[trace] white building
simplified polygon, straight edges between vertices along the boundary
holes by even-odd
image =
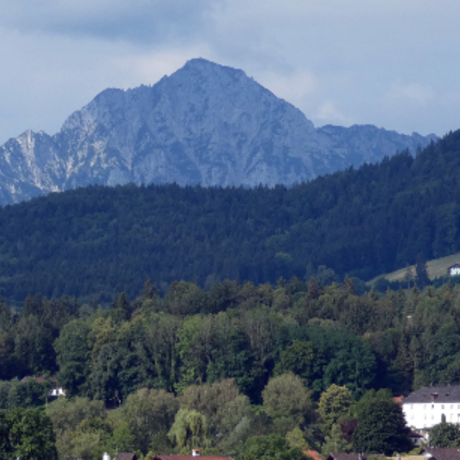
[[[446,422],[460,424],[460,386],[444,386],[442,387],[427,387],[420,389],[413,393],[403,400],[402,407],[406,420],[408,426],[418,429],[430,428],[437,424],[441,423],[443,414],[445,416]]]
[[[453,276],[460,275],[460,264],[456,263],[458,264],[451,265],[453,266],[448,267],[448,272],[450,276]]]
[[[50,396],[58,397],[59,396],[65,396],[65,390],[63,388],[59,387],[57,388],[53,388],[55,389],[50,390]]]

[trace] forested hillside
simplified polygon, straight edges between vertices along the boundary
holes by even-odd
[[[380,297],[374,290],[358,297],[348,276],[342,283],[324,287],[313,277],[306,284],[294,278],[289,281],[280,280],[276,286],[226,281],[214,284],[208,293],[189,282],[173,282],[165,297],[158,296],[155,286],[148,281],[139,296],[132,301],[122,292],[110,309],[78,303],[67,298],[49,300],[39,295],[27,298],[19,315],[13,315],[3,301],[0,305],[0,387],[0,410],[44,405],[52,382],[18,381],[25,375],[56,375],[59,383],[67,390],[67,397],[51,403],[46,410],[54,425],[60,457],[98,458],[103,450],[136,449],[142,452],[189,452],[192,440],[212,452],[240,455],[247,448],[252,436],[278,436],[292,447],[321,449],[323,453],[363,448],[353,433],[378,399],[388,401],[392,395],[408,394],[412,389],[432,383],[460,384],[460,287],[447,284],[438,289],[430,286],[422,292],[416,287],[409,291],[389,291]],[[373,447],[377,453],[410,450],[410,443],[398,447],[393,444],[389,447]],[[105,407],[121,409],[108,418]],[[188,426],[193,435],[179,435]]]
[[[208,289],[216,281],[228,279],[258,283],[275,282],[281,276],[287,279],[294,275],[303,280],[327,267],[343,278],[344,274],[365,279],[414,263],[419,252],[427,259],[444,256],[460,250],[457,236],[460,220],[460,132],[456,131],[420,152],[415,159],[406,152],[375,165],[366,165],[357,170],[350,169],[287,189],[282,186],[271,188],[261,187],[253,189],[184,187],[173,185],[138,187],[131,185],[115,188],[95,186],[38,198],[29,202],[0,209],[0,293],[5,297],[21,301],[30,293],[40,292],[48,296],[92,296],[110,302],[114,292],[126,291],[131,297],[137,294],[145,280],[151,277],[165,293],[169,284],[178,279],[193,280]],[[329,269],[330,281],[335,278]]]

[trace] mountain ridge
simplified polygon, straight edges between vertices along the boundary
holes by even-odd
[[[68,117],[59,132],[52,136],[42,132],[27,131],[15,139],[11,139],[0,148],[0,204],[18,202],[40,194],[94,184],[109,185],[127,184],[174,183],[181,185],[225,186],[234,185],[250,186],[283,184],[288,186],[351,166],[358,166],[366,162],[376,162],[407,148],[413,153],[437,136],[404,135],[366,125],[347,128],[328,126],[317,128],[298,108],[279,98],[240,70],[227,67],[199,58],[187,62],[181,69],[151,85],[125,90],[110,88],[101,92],[88,104]]]

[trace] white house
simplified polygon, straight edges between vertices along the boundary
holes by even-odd
[[[458,264],[451,265],[453,266],[448,267],[448,273],[451,277],[452,276],[460,275],[460,264],[456,263]]]
[[[407,425],[416,429],[430,428],[437,424],[441,423],[443,414],[447,422],[452,423],[460,424],[460,386],[440,386],[438,387],[428,387],[422,388],[414,392],[402,401],[402,409],[406,419]]]
[[[58,388],[54,388],[51,390],[50,391],[50,396],[58,397],[59,396],[65,396],[65,390],[63,388],[59,387]]]

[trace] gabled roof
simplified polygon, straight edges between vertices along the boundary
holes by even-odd
[[[152,459],[155,460],[198,460],[202,459],[207,460],[233,460],[229,457],[219,456],[214,456],[202,455],[198,456],[188,455],[171,454],[167,455],[157,455]]]
[[[359,460],[360,458],[360,454],[356,453],[338,453],[334,454],[330,454],[327,458],[326,460]],[[374,456],[385,458],[385,456],[380,454],[370,454],[365,453],[361,454],[361,460],[367,460],[369,456]]]
[[[425,437],[421,434],[413,430],[410,430],[409,435],[410,438],[423,438]]]
[[[58,382],[57,381],[56,377],[52,376],[53,377],[48,377],[44,375],[40,376],[27,376],[22,379],[21,382],[27,382],[31,380],[34,380],[39,383],[43,383],[47,381],[49,381],[54,383]]]
[[[415,455],[413,456],[394,457],[391,457],[391,459],[396,460],[429,460],[429,457],[427,457],[423,455]]]
[[[414,392],[407,397],[403,401],[403,405],[417,403],[433,403],[431,402],[440,403],[460,403],[460,386],[434,386],[432,387],[425,387],[418,390]]]
[[[115,460],[137,460],[137,458],[136,454],[132,453],[122,452],[118,453],[117,453],[114,459]]]
[[[449,270],[453,268],[460,268],[460,264],[458,263],[454,264],[453,265],[448,267],[448,271]]]
[[[460,460],[460,448],[433,448],[429,447],[424,449],[422,453],[428,453],[432,455],[433,460]]]
[[[307,450],[303,451],[304,454],[310,457],[314,460],[322,460],[322,458],[320,454],[317,451],[313,450]]]

